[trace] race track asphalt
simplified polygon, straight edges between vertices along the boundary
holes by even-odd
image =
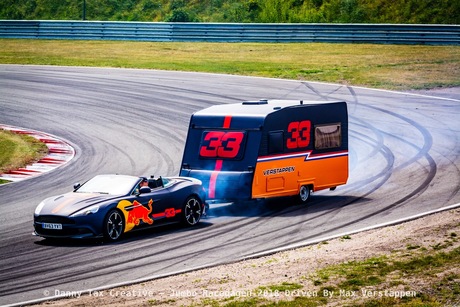
[[[224,75],[146,70],[68,67],[0,65],[0,123],[42,131],[66,139],[76,148],[76,157],[67,165],[38,177],[0,187],[0,304],[10,304],[53,296],[61,291],[75,291],[96,288],[240,259],[272,249],[344,233],[455,204],[460,203],[460,97],[435,97],[330,84]],[[66,241],[53,244],[32,235],[33,212],[37,204],[46,197],[70,191],[73,184],[102,173],[115,173],[139,175],[178,175],[189,120],[192,113],[210,105],[238,102],[262,98],[317,100],[344,100],[348,102],[350,146],[350,176],[348,184],[335,190],[315,193],[307,206],[296,205],[287,200],[267,203],[250,202],[234,206],[219,206],[196,228],[188,229],[170,226],[137,233],[111,245],[98,241]]]

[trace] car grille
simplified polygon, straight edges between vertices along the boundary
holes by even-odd
[[[82,228],[69,228],[61,230],[55,230],[45,229],[35,226],[35,230],[38,235],[54,237],[66,237],[77,236],[87,234],[91,234],[92,236],[92,232],[90,230]]]
[[[35,222],[42,223],[50,223],[69,224],[75,224],[75,221],[72,219],[65,217],[61,216],[47,215],[43,215],[41,216],[35,217]]]

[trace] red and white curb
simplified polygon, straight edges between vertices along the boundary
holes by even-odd
[[[17,169],[6,173],[0,174],[0,179],[2,179],[14,182],[23,180],[49,172],[69,162],[75,155],[75,149],[67,142],[55,136],[42,132],[10,126],[0,124],[0,130],[6,130],[15,133],[28,135],[37,139],[46,144],[48,148],[48,154],[37,162],[22,168]]]

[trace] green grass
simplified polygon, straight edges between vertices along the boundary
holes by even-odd
[[[299,43],[195,43],[92,41],[0,39],[0,63],[9,64],[24,64],[113,67],[205,72],[317,81],[400,90],[456,86],[460,86],[460,46],[429,46],[353,44]]]
[[[271,293],[276,293],[290,291],[297,290],[302,288],[304,287],[300,284],[296,283],[282,282],[284,283],[278,284],[265,286],[259,287],[258,292],[262,292],[273,294]]]
[[[458,268],[460,261],[460,247],[444,251],[434,250],[430,253],[415,250],[410,254],[373,257],[362,261],[352,261],[326,267],[317,271],[312,280],[315,287],[305,286],[301,283],[291,282],[285,282],[260,287],[253,291],[254,296],[244,299],[233,297],[227,300],[207,299],[192,305],[197,306],[251,307],[260,306],[271,307],[324,306],[331,304],[335,306],[357,306],[368,307],[403,306],[407,307],[424,306],[442,306],[458,304],[460,295],[460,274],[451,271],[452,268]],[[321,279],[321,286],[315,283],[315,279]],[[294,292],[301,295],[282,296]]]
[[[47,154],[48,150],[46,145],[35,138],[25,135],[17,134],[4,130],[0,130],[0,174],[28,165],[28,164],[38,160]],[[5,182],[4,180],[0,180],[0,184]]]

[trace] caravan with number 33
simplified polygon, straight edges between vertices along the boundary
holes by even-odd
[[[201,180],[206,191],[208,200],[222,199],[237,200],[266,198],[298,195],[301,202],[307,202],[311,191],[335,188],[346,183],[348,178],[348,118],[346,102],[275,100],[261,100],[239,103],[213,106],[197,112],[191,118],[181,168],[180,175],[192,177]]]

